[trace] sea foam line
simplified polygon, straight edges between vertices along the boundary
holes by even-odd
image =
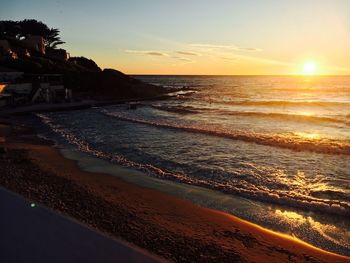
[[[66,128],[53,122],[49,117],[43,114],[37,114],[41,121],[53,131],[62,137],[69,143],[77,147],[79,151],[91,154],[99,158],[105,159],[123,166],[139,170],[151,176],[163,179],[173,180],[179,182],[191,185],[195,185],[223,192],[228,194],[232,194],[254,200],[298,208],[304,210],[311,211],[326,212],[332,214],[336,214],[344,216],[350,216],[350,205],[345,202],[337,200],[328,200],[297,194],[290,194],[273,190],[261,189],[253,185],[244,189],[224,182],[222,183],[213,181],[209,181],[191,177],[187,175],[179,173],[175,173],[155,166],[150,164],[143,164],[132,161],[121,155],[108,153],[95,149],[87,142],[80,139]]]
[[[327,139],[319,139],[315,140],[296,135],[289,134],[291,135],[276,134],[272,135],[252,132],[246,132],[238,130],[228,130],[220,127],[208,126],[201,126],[193,124],[187,124],[185,125],[167,121],[153,121],[140,118],[135,116],[131,117],[119,112],[111,112],[103,108],[100,112],[108,116],[122,120],[147,125],[163,128],[183,130],[188,132],[199,133],[221,137],[264,145],[289,149],[297,151],[309,151],[318,153],[350,155],[350,143],[345,141],[343,142]]]
[[[281,113],[267,112],[245,111],[235,111],[218,109],[208,108],[199,108],[188,106],[163,106],[151,105],[151,107],[158,110],[176,113],[183,114],[193,114],[205,112],[217,114],[222,114],[236,116],[256,117],[267,118],[271,118],[287,120],[295,121],[300,122],[300,121],[318,123],[335,123],[344,124],[350,126],[350,121],[333,117],[319,116],[297,114]],[[348,116],[344,115],[338,117],[348,118]]]

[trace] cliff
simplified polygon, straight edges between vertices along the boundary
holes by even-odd
[[[140,98],[145,98],[159,96],[167,92],[164,88],[148,84],[133,78],[119,71],[112,69],[107,69],[101,70],[93,60],[82,57],[72,57],[66,61],[50,59],[43,56],[32,56],[30,57],[24,57],[15,59],[11,58],[2,58],[0,61],[0,66],[9,68],[29,74],[63,74],[64,86],[72,90],[75,96],[86,97],[97,99],[117,99]]]

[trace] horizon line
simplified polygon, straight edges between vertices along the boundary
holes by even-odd
[[[275,77],[279,76],[298,77],[350,77],[350,74],[345,75],[337,74],[317,74],[313,75],[293,74],[159,74],[153,73],[155,74],[131,73],[125,73],[126,75],[135,76],[250,76],[263,77],[263,76],[267,77],[271,77],[275,76]]]

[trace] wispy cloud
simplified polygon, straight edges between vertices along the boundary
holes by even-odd
[[[172,58],[178,60],[182,61],[182,63],[178,63],[172,65],[174,66],[180,66],[192,63],[193,63],[197,62],[193,60],[186,57],[176,56],[172,56]]]
[[[239,58],[235,57],[227,57],[223,56],[218,58],[220,58],[220,59],[232,61],[238,62],[239,60]]]
[[[173,56],[172,58],[180,60],[189,62],[193,62],[194,61],[190,59],[185,57]]]
[[[193,52],[185,51],[176,51],[175,53],[182,55],[193,56],[200,56],[201,54]]]
[[[261,51],[263,50],[259,48],[249,47],[239,47],[235,45],[226,45],[208,44],[200,44],[196,43],[198,44],[190,44],[191,47],[201,48],[208,49],[212,49],[210,50],[217,49],[225,49],[239,51],[251,51],[256,52]]]
[[[158,56],[168,57],[169,55],[166,53],[158,51],[154,51],[140,50],[125,50],[126,53],[141,54],[145,55]]]

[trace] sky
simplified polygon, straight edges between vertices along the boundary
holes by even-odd
[[[93,59],[101,68],[114,68],[130,74],[253,75],[304,74],[304,63],[313,63],[316,67],[314,74],[333,74],[346,75],[350,74],[350,0],[202,0],[112,0],[108,1],[76,0],[67,1],[63,0],[52,1],[46,0],[0,0],[0,20],[8,20],[37,19],[52,27],[60,29],[62,38],[66,43],[60,47],[67,49],[72,56],[83,56]]]

